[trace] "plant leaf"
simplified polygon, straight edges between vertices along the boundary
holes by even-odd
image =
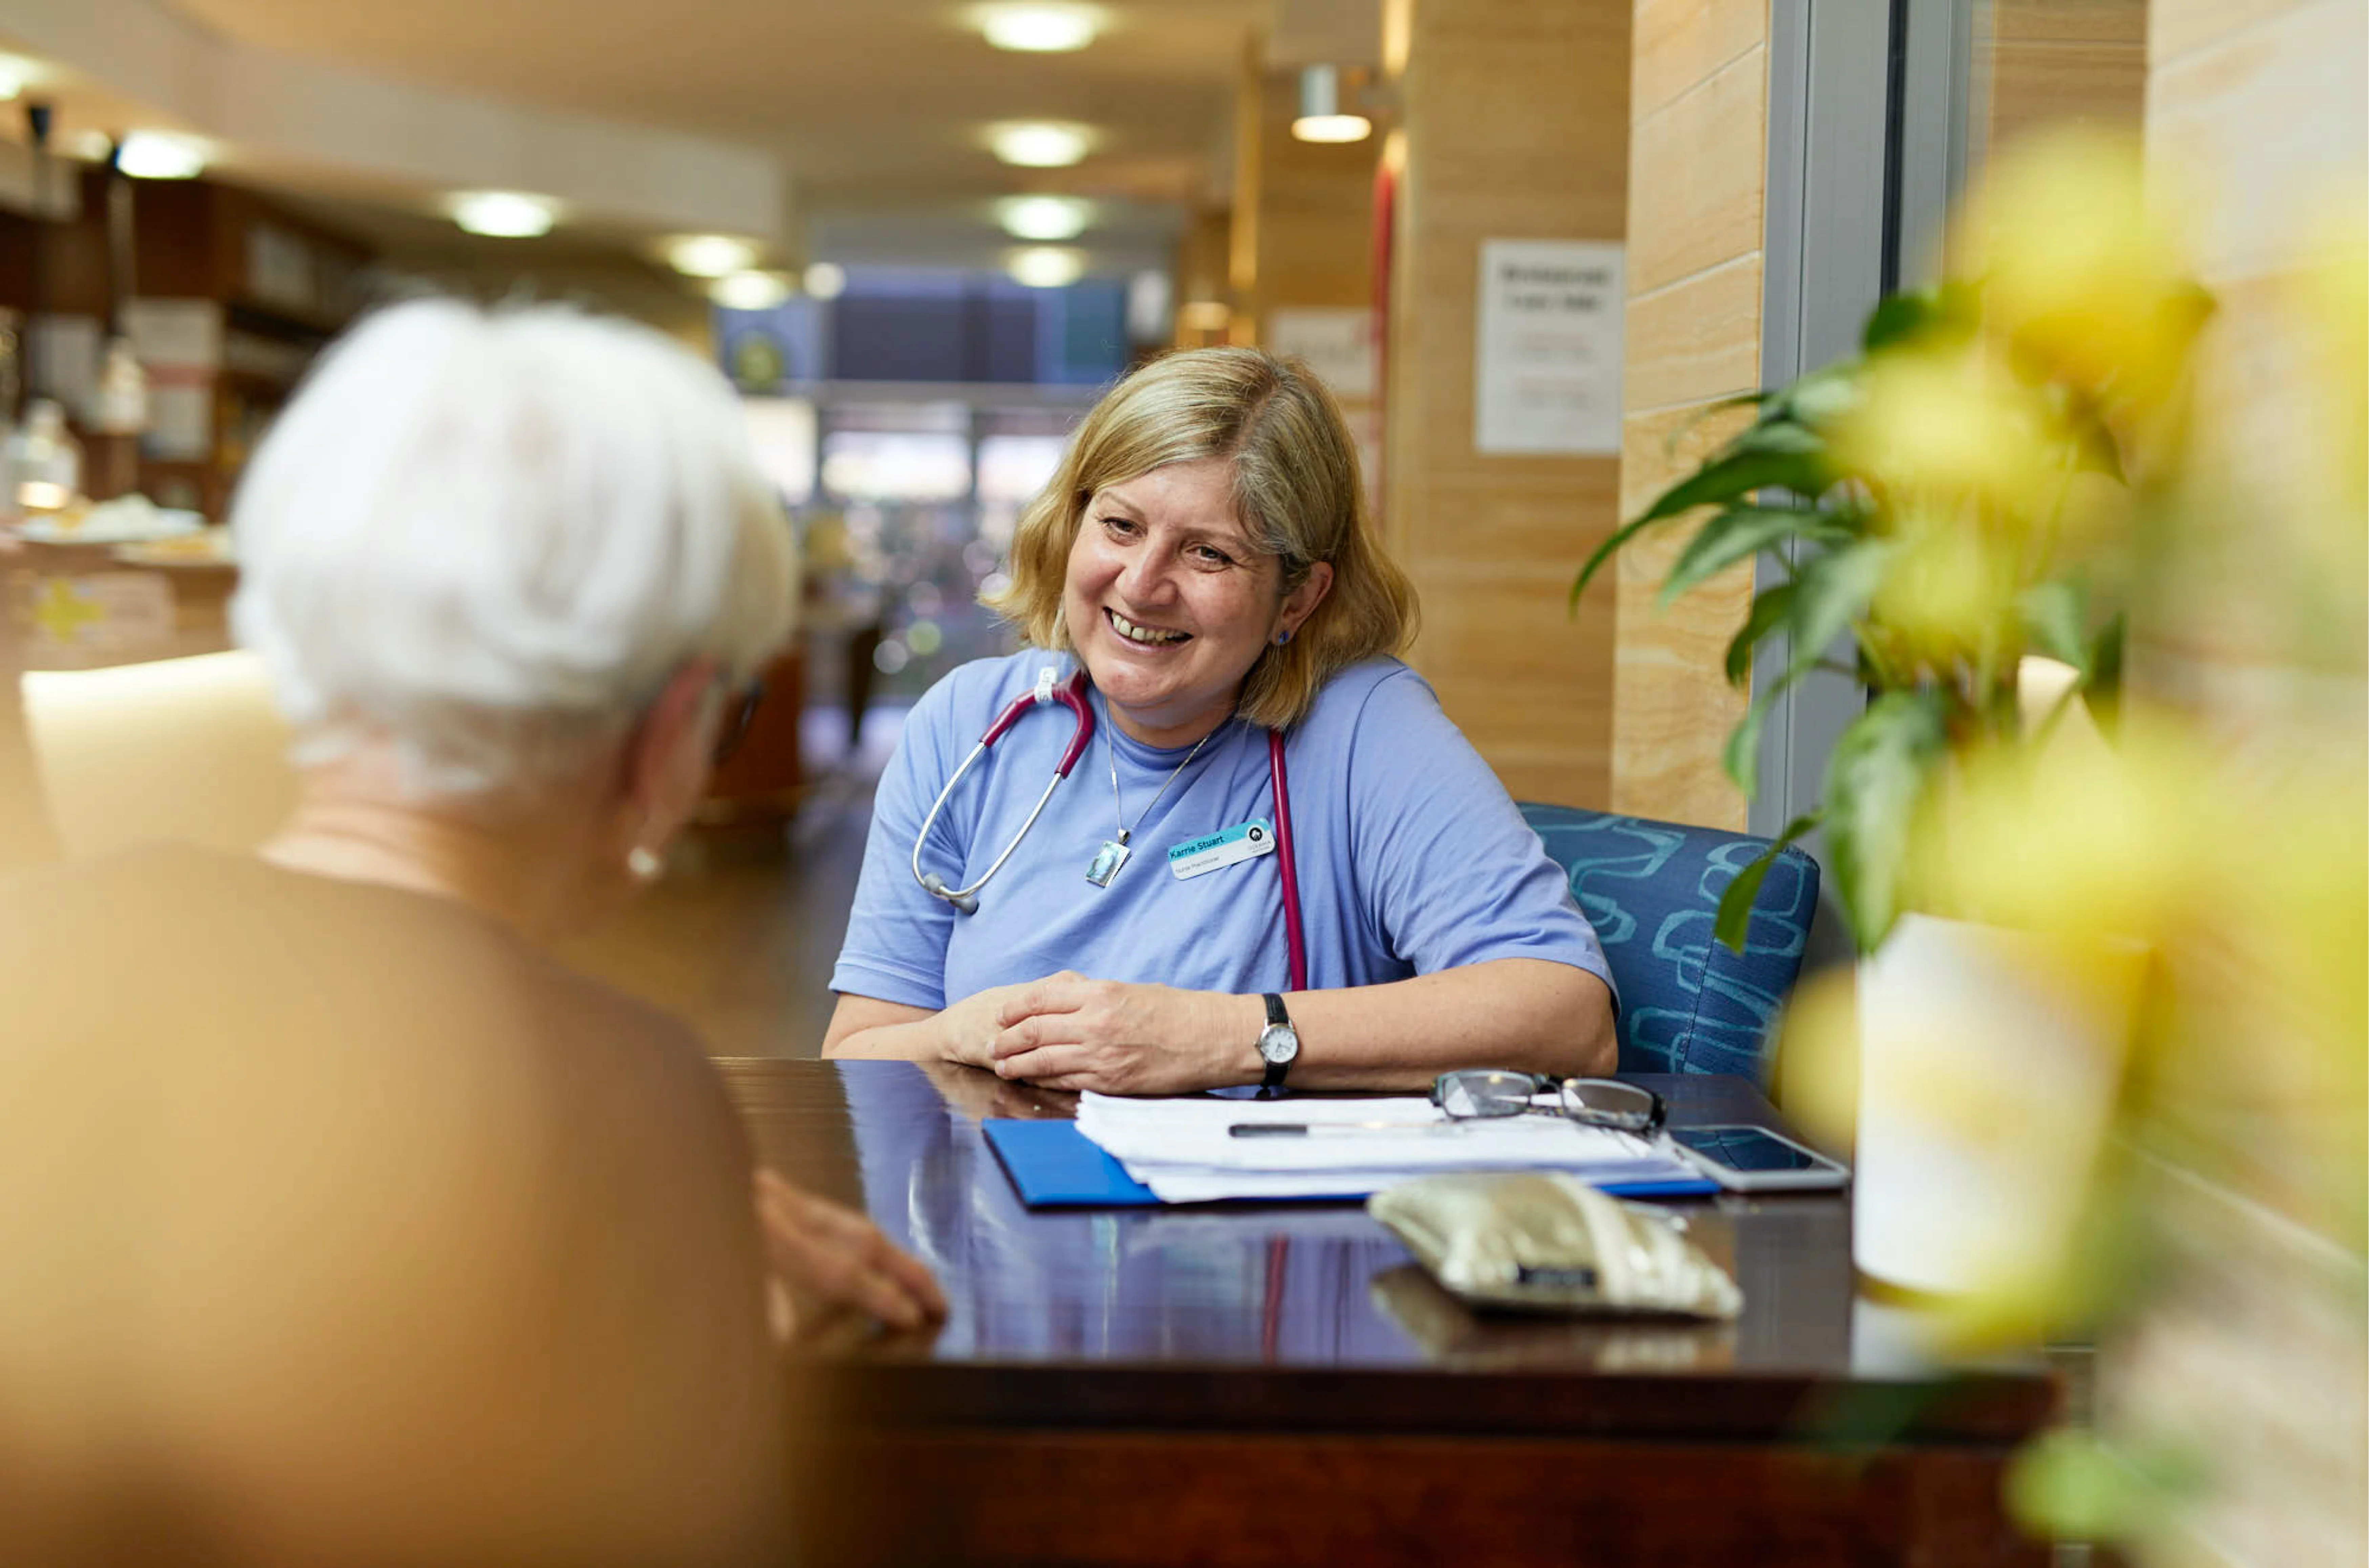
[[[2119,483],[2127,483],[2119,444],[2094,401],[2076,388],[2059,386],[2049,390],[2056,393],[2054,417],[2072,448],[2076,471],[2100,473]]]
[[[2078,580],[2062,579],[2036,584],[2019,596],[2019,609],[2027,636],[2041,651],[2087,675],[2090,668],[2090,654],[2086,637],[2087,598],[2086,588]]]
[[[1575,579],[1569,593],[1567,606],[1569,613],[1575,616],[1581,596],[1598,570],[1622,547],[1649,526],[1667,519],[1650,513],[1621,527],[1601,543],[1591,555]]]
[[[1719,902],[1714,926],[1714,937],[1737,954],[1745,951],[1752,907],[1770,869],[1783,851],[1817,824],[1823,813],[1814,812],[1794,818],[1773,843],[1733,879]]]
[[[1788,621],[1793,640],[1788,675],[1795,677],[1807,671],[1849,627],[1853,620],[1862,617],[1882,582],[1896,546],[1886,540],[1860,539],[1815,557],[1797,572]]]
[[[1814,498],[1829,483],[1825,465],[1816,455],[1805,452],[1775,452],[1745,450],[1716,459],[1665,492],[1638,521],[1652,521],[1681,514],[1700,506],[1730,503],[1763,488],[1778,486]]]
[[[1862,349],[1870,354],[1916,339],[1930,336],[1948,338],[1968,335],[1975,325],[1977,302],[1973,288],[1962,283],[1950,283],[1932,290],[1900,292],[1883,298],[1871,313],[1862,332]]]
[[[1897,919],[1913,818],[1933,768],[1946,754],[1947,741],[1941,699],[1933,692],[1899,690],[1882,694],[1839,737],[1829,757],[1822,792],[1825,818],[1827,858],[1839,898],[1861,953],[1872,952]]]
[[[1722,754],[1722,767],[1748,801],[1757,790],[1757,762],[1761,734],[1768,710],[1778,695],[1795,682],[1799,676],[1790,669],[1779,673],[1764,690],[1756,693],[1724,744]]]
[[[1808,507],[1736,505],[1708,519],[1685,548],[1662,585],[1658,601],[1665,606],[1732,564],[1797,535],[1831,546],[1848,543],[1856,535],[1837,519],[1855,514],[1826,512]]]
[[[2124,615],[2118,611],[2098,633],[2093,642],[2085,696],[2094,719],[2110,736],[2114,733],[2120,710],[2127,627]]]
[[[1783,417],[1808,427],[1820,428],[1859,406],[1864,398],[1863,366],[1854,361],[1820,369],[1797,379],[1773,399],[1768,418]]]
[[[1788,417],[1767,417],[1744,429],[1726,448],[1722,456],[1755,452],[1789,455],[1822,454],[1826,449],[1825,437]]]
[[[1764,591],[1754,599],[1745,622],[1730,643],[1725,659],[1726,676],[1732,685],[1744,686],[1749,678],[1754,645],[1787,619],[1795,590],[1792,583],[1787,581]]]

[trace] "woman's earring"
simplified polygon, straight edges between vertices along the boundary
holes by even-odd
[[[626,863],[629,872],[635,881],[644,884],[654,882],[663,874],[664,863],[660,855],[647,846],[636,845],[627,853]]]
[[[1285,629],[1278,633],[1274,641],[1276,646],[1280,647],[1287,645],[1292,640],[1293,632],[1290,629]]]

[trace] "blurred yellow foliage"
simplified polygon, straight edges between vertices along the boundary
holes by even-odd
[[[1980,354],[1953,346],[1933,349],[1912,347],[1879,354],[1869,365],[1863,399],[1834,426],[1832,437],[1835,459],[1845,470],[1869,474],[1911,506],[1923,499],[1956,503],[1967,499],[2010,517],[2027,515],[2049,481],[2063,472],[2043,449],[2045,413],[2035,398]]]
[[[1874,620],[1895,639],[1896,650],[1920,665],[1946,669],[1954,660],[1975,658],[1985,647],[1997,648],[2008,633],[2018,586],[2012,551],[1993,537],[1950,518],[1913,514],[1902,520],[1895,536],[1898,545],[1871,606]]]
[[[2178,239],[2177,201],[2157,169],[2142,184],[2140,146],[2132,136],[2077,126],[2036,138],[2002,157],[1962,215],[1958,252],[1984,280],[1986,323],[2012,347],[2098,396],[2153,405],[2179,384],[2190,342],[2204,312],[2203,296],[2188,277]]]

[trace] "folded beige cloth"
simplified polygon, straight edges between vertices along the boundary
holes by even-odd
[[[1676,1217],[1616,1200],[1570,1176],[1551,1172],[1494,1175],[1448,1175],[1412,1179],[1368,1199],[1368,1210],[1397,1234],[1444,1289],[1474,1305],[1527,1311],[1681,1314],[1725,1321],[1738,1316],[1743,1297],[1731,1277],[1688,1239]]]

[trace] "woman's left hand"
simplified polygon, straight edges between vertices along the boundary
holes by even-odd
[[[997,1074],[1053,1089],[1121,1095],[1155,1095],[1184,1092],[1247,1080],[1265,1012],[1257,998],[1149,984],[1102,981],[1065,972],[1033,983],[1002,1006],[1007,1022],[992,1043]]]

